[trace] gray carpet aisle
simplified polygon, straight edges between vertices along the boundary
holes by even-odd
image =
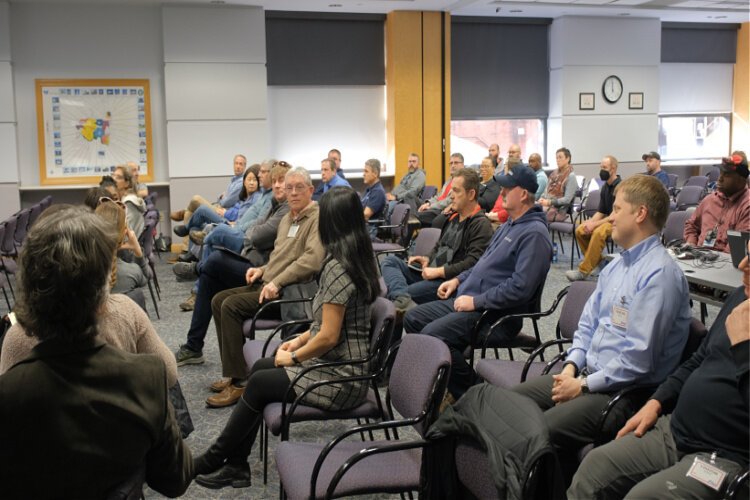
[[[190,365],[179,368],[179,378],[196,429],[186,441],[194,454],[202,453],[213,441],[222,429],[233,408],[209,409],[205,406],[205,399],[211,394],[207,386],[221,376],[220,362],[215,330],[212,322],[207,335],[204,353],[207,362],[202,365]],[[181,311],[177,305],[189,296],[191,283],[177,281],[167,261],[169,254],[163,254],[162,259],[156,266],[161,288],[161,300],[159,304],[161,319],[156,318],[150,299],[147,295],[147,307],[156,330],[173,352],[185,340],[192,313]],[[263,467],[256,445],[250,458],[253,484],[251,488],[239,489],[227,488],[220,490],[210,490],[193,483],[183,497],[191,499],[216,498],[278,498],[278,478],[273,460],[278,438],[271,436],[269,455],[269,483],[264,486],[262,480]],[[294,424],[291,435],[293,440],[316,442],[326,442],[338,433],[353,424],[345,422]],[[560,254],[558,263],[553,264],[546,283],[542,304],[543,309],[547,309],[552,303],[558,292],[569,284],[563,273],[570,268],[570,255]],[[539,321],[543,341],[554,338],[555,327],[560,311]],[[159,494],[146,488],[146,498],[164,498]],[[719,310],[709,306],[709,325]],[[367,498],[399,498],[392,495],[378,495]],[[694,307],[694,316],[700,318],[700,312],[697,303]],[[0,307],[0,313],[5,314],[7,308],[3,301]],[[570,239],[563,244],[569,253]],[[525,330],[531,333],[530,323],[526,323]],[[508,354],[504,351],[500,356],[506,358]]]

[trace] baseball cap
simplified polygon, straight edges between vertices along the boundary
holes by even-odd
[[[506,175],[498,175],[495,178],[499,185],[506,188],[511,188],[519,186],[532,193],[536,193],[538,186],[536,172],[526,165],[521,164],[512,167]]]
[[[730,157],[726,157],[722,159],[721,169],[725,172],[729,172],[730,173],[734,172],[747,179],[749,175],[748,162],[742,158],[742,156],[735,154]]]
[[[654,158],[660,161],[661,161],[661,157],[659,153],[654,151],[650,151],[652,152],[644,153],[642,156],[642,160],[646,160],[650,158]]]

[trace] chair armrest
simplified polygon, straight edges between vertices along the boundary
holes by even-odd
[[[558,345],[561,346],[568,343],[572,343],[572,339],[554,339],[544,343],[535,349],[529,356],[526,362],[525,362],[521,377],[521,383],[525,382],[530,368],[535,358],[540,356],[546,349],[554,345]],[[542,374],[548,374],[552,367],[562,360],[566,358],[567,352],[560,352],[553,359],[546,363],[546,366]]]
[[[726,500],[734,500],[737,496],[740,489],[747,483],[750,476],[750,469],[745,468],[744,472],[737,475],[728,486],[723,499]]]
[[[297,324],[307,324],[312,323],[313,319],[300,319],[298,320],[290,320],[282,323],[275,328],[265,341],[262,352],[262,356],[266,358],[268,348],[272,339],[280,332],[285,328],[292,325]],[[284,337],[285,341],[288,338],[292,338],[293,336]]]
[[[255,329],[255,324],[256,322],[264,311],[272,306],[277,305],[292,303],[298,303],[311,302],[313,299],[313,297],[304,297],[306,298],[286,299],[276,299],[263,303],[252,318],[251,329],[254,333]]]
[[[408,249],[403,247],[401,247],[401,248],[389,250],[384,250],[375,252],[376,256],[391,254],[408,253]]]
[[[386,444],[381,446],[365,448],[349,458],[345,462],[336,472],[332,478],[325,496],[326,500],[334,498],[336,488],[346,472],[363,459],[378,454],[418,448],[423,448],[432,444],[428,441],[423,439],[415,440],[397,442],[393,444]],[[316,485],[315,483],[310,484],[314,493]]]
[[[602,409],[597,427],[594,444],[596,447],[611,440],[611,437],[604,434],[604,428],[611,413],[626,396],[640,396],[644,401],[636,406],[640,407],[648,397],[652,395],[658,386],[658,384],[635,384],[626,387],[620,390],[610,398],[606,406]]]

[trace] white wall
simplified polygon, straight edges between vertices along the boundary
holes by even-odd
[[[18,171],[16,119],[12,76],[13,72],[10,45],[10,18],[9,3],[0,1],[0,220],[20,209],[20,201],[17,190],[18,178]]]
[[[643,152],[655,149],[658,141],[659,77],[661,26],[659,19],[623,19],[565,16],[554,20],[550,29],[550,111],[548,127],[547,158],[554,158],[554,151],[562,145],[572,150],[574,164],[598,163],[603,155],[612,154],[622,162],[639,161]],[[623,82],[623,95],[616,104],[607,104],[602,95],[602,84],[608,75],[617,75]],[[583,92],[595,93],[595,110],[579,111],[579,95]],[[630,92],[644,92],[644,110],[632,110],[628,108]]]
[[[146,78],[150,80],[152,120],[152,137],[155,180],[167,180],[166,128],[164,104],[161,11],[159,7],[100,5],[88,4],[14,3],[10,7],[10,42],[12,49],[16,108],[18,120],[18,158],[21,185],[39,185],[39,169],[37,143],[37,125],[34,80],[38,78]]]
[[[283,159],[296,166],[303,166],[313,171],[319,171],[319,161],[326,157],[329,149],[336,148],[342,151],[342,166],[349,177],[360,177],[365,160],[377,157],[383,164],[386,160],[385,86],[290,87],[282,86],[270,86],[268,90],[268,99],[271,145],[271,153],[275,158]],[[384,175],[393,175],[396,165],[388,165]]]

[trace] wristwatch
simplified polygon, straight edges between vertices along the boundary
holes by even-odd
[[[582,375],[579,379],[581,383],[581,390],[583,394],[586,394],[590,393],[590,392],[587,381],[587,377]]]
[[[293,351],[291,354],[291,358],[294,364],[296,365],[300,365],[301,363],[302,362],[298,360],[297,356],[296,351]]]

